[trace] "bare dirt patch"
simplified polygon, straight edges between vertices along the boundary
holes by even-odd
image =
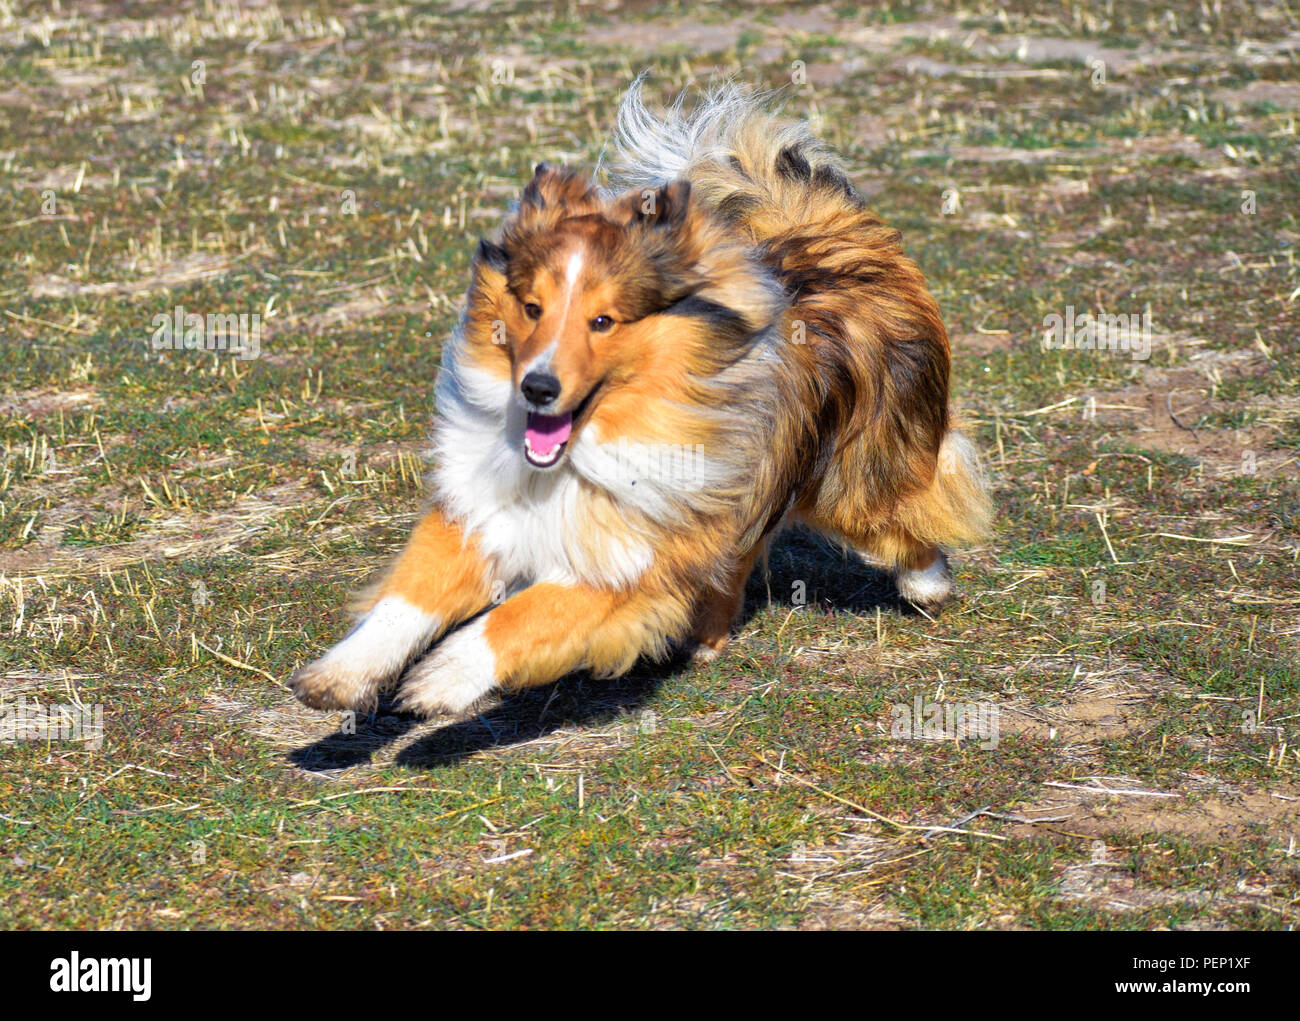
[[[1067,902],[1085,904],[1114,912],[1130,912],[1163,906],[1185,904],[1199,907],[1208,904],[1213,897],[1207,892],[1198,890],[1184,891],[1164,890],[1141,886],[1125,865],[1103,861],[1076,864],[1066,867],[1056,887],[1056,898]]]
[[[999,350],[1006,350],[1012,345],[1014,338],[1008,333],[959,332],[948,335],[951,347],[954,352],[967,352],[978,355],[986,354]]]
[[[1118,736],[1140,730],[1148,718],[1143,711],[1149,695],[1118,690],[1112,687],[1107,691],[1093,687],[1091,692],[1062,705],[1050,707],[1028,707],[1004,703],[999,721],[1002,733],[1024,736],[1036,740],[1070,745]]]
[[[413,314],[427,309],[427,304],[420,302],[394,302],[383,299],[376,295],[366,295],[352,298],[303,319],[302,328],[311,333],[321,332],[384,316]]]
[[[241,497],[228,510],[196,514],[179,513],[153,523],[145,535],[125,543],[91,547],[64,547],[59,545],[63,528],[75,514],[74,507],[61,507],[52,512],[37,542],[16,550],[0,550],[0,577],[78,575],[161,557],[167,559],[233,552],[282,514],[302,504],[306,498],[306,483],[293,482],[274,487],[254,496]]]
[[[1300,472],[1294,453],[1274,446],[1282,426],[1300,414],[1300,401],[1289,395],[1260,395],[1237,401],[1225,400],[1216,390],[1224,381],[1250,374],[1262,359],[1258,353],[1249,351],[1228,353],[1207,350],[1193,353],[1188,365],[1169,368],[1148,366],[1142,370],[1140,381],[1119,390],[1093,394],[1097,422],[1128,435],[1134,445],[1151,450],[1194,457],[1204,463],[1209,473],[1217,476],[1238,475],[1244,471],[1295,476]],[[1202,420],[1209,418],[1237,417],[1244,423],[1240,428],[1217,427]]]
[[[1259,80],[1250,82],[1240,87],[1218,89],[1210,94],[1213,99],[1237,107],[1255,103],[1270,103],[1282,109],[1300,109],[1300,83]]]
[[[82,410],[95,407],[102,403],[97,390],[91,389],[52,391],[44,389],[32,389],[13,393],[0,400],[0,414],[9,414],[21,418],[34,420],[64,411]]]
[[[199,253],[166,261],[155,268],[147,269],[138,279],[100,282],[96,283],[82,282],[51,274],[36,278],[31,285],[31,292],[34,297],[70,298],[101,295],[134,295],[177,288],[228,274],[240,260],[248,256],[251,252],[236,257]]]
[[[1300,787],[1290,783],[1265,790],[1229,792],[1202,797],[1189,786],[1182,791],[1166,788],[1159,791],[1122,778],[1082,778],[1069,787],[1047,788],[1037,800],[1014,808],[1015,813],[1031,819],[1050,820],[1050,829],[1078,835],[1099,837],[1148,834],[1172,835],[1214,843],[1233,843],[1261,831],[1287,845],[1291,839],[1300,841]],[[1013,832],[1023,836],[1042,836],[1042,827],[1018,823]]]

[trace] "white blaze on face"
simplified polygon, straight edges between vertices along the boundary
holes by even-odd
[[[585,262],[585,250],[578,245],[570,254],[566,263],[563,287],[560,298],[559,320],[555,330],[556,340],[550,344],[526,366],[520,378],[530,372],[548,370],[556,349],[559,337],[563,332],[569,318],[580,278]]]
[[[562,324],[567,318],[570,304],[585,261],[585,252],[579,245],[570,255],[566,268],[563,317]]]
[[[543,469],[552,467],[559,463],[571,434],[573,417],[572,410],[557,414],[545,414],[535,411],[521,394],[528,415],[524,433],[524,457],[534,468]],[[552,342],[527,365],[521,374],[523,380],[532,372],[551,372],[551,362],[570,317],[584,264],[584,249],[577,245],[568,255],[560,300],[558,321]],[[561,395],[560,403],[567,402],[569,395]]]

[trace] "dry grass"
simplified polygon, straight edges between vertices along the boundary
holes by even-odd
[[[7,925],[59,927],[1291,927],[1300,912],[1300,588],[1300,339],[1297,335],[1297,23],[1274,3],[930,6],[863,13],[797,2],[691,11],[620,5],[411,8],[221,4],[184,14],[107,2],[73,8],[0,3],[0,345],[0,702],[104,706],[105,746],[49,739],[0,744],[0,915]],[[781,540],[766,578],[754,577],[735,648],[715,665],[645,665],[615,684],[578,676],[455,722],[311,713],[292,700],[280,680],[342,631],[344,599],[400,544],[418,505],[433,368],[457,310],[469,253],[540,158],[595,164],[619,92],[644,67],[663,96],[724,75],[783,89],[789,110],[812,118],[930,276],[954,340],[956,400],[988,459],[1000,510],[994,540],[956,558],[963,600],[934,623],[900,606],[887,581],[802,533]],[[1042,349],[1044,317],[1067,310],[1152,315],[1151,358]],[[191,311],[263,315],[260,358],[149,347],[154,315]],[[997,707],[999,741],[897,737],[896,713],[922,705]]]

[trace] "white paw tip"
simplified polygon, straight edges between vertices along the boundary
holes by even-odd
[[[940,553],[929,567],[921,570],[899,570],[896,579],[897,589],[902,597],[912,603],[926,607],[939,606],[950,598],[954,590],[954,581],[945,556]]]
[[[494,655],[484,635],[485,618],[479,618],[450,635],[425,658],[411,668],[402,682],[399,703],[402,709],[424,715],[463,714],[491,692],[498,684]]]

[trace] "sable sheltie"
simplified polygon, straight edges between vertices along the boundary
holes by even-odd
[[[461,713],[490,692],[544,684],[580,668],[610,677],[688,642],[706,656],[724,647],[752,567],[780,526],[800,521],[894,571],[900,596],[930,611],[950,597],[953,583],[942,546],[978,539],[990,518],[986,490],[971,442],[949,426],[949,339],[921,272],[902,252],[900,235],[868,210],[833,153],[802,124],[771,114],[764,100],[733,86],[713,92],[689,115],[678,106],[659,119],[643,106],[638,82],[622,102],[615,134],[614,191],[570,170],[541,163],[496,237],[477,246],[464,315],[443,351],[436,389],[431,506],[384,577],[361,598],[359,622],[345,639],[294,675],[289,684],[303,703],[320,708],[366,708],[394,681],[399,707],[422,714]]]

